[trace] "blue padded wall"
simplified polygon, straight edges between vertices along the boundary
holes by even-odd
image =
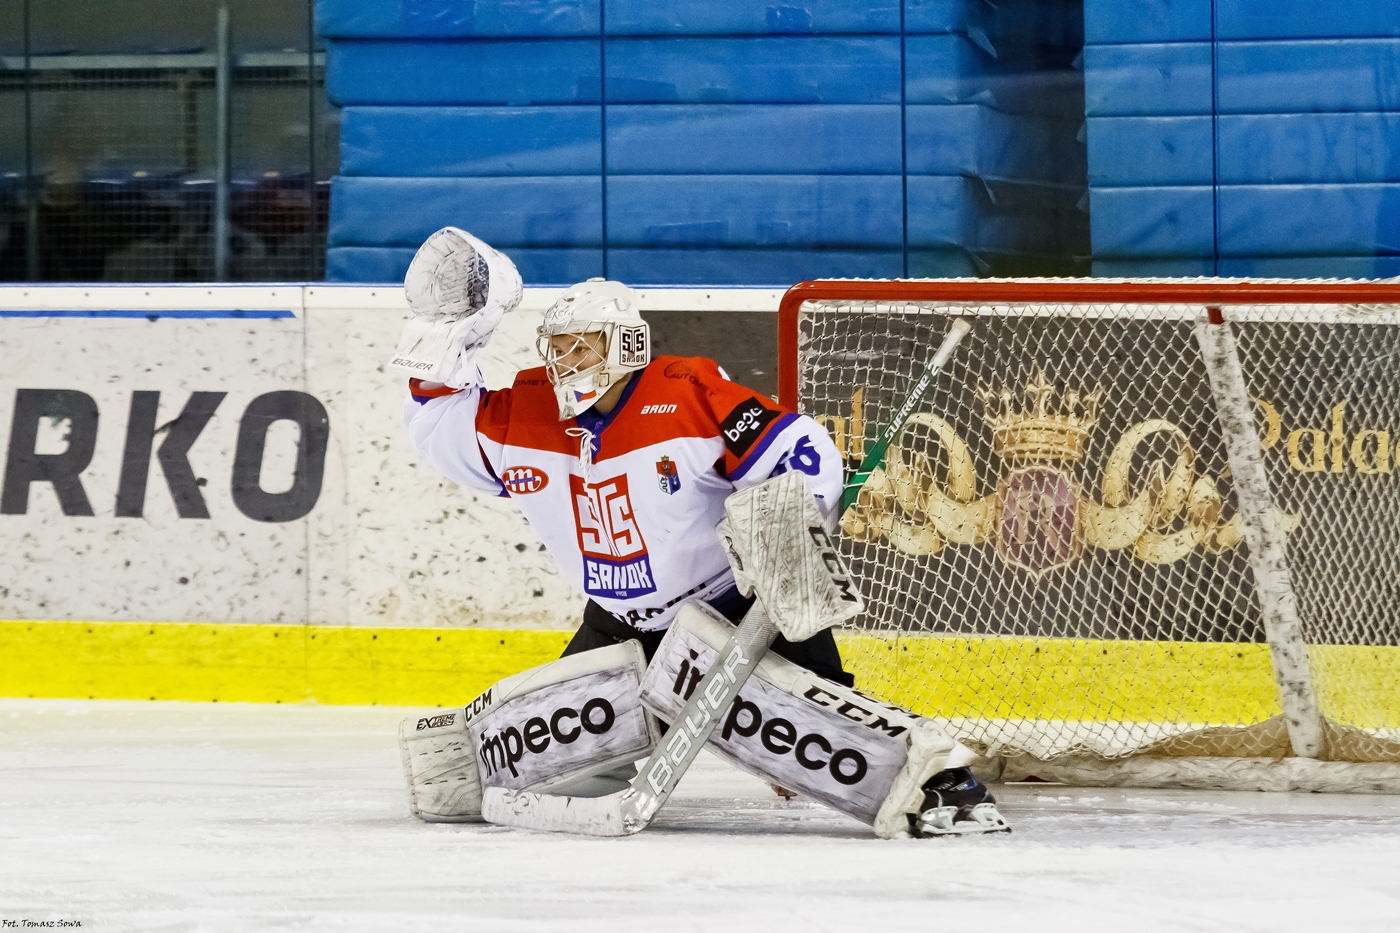
[[[1100,274],[1161,274],[1380,275],[1393,268],[1400,251],[1400,195],[1400,3],[1351,0],[1328,4],[1300,0],[1085,0],[1085,104],[1094,270]]]
[[[598,104],[600,91],[597,40],[463,40],[452,42],[432,40],[367,40],[329,43],[327,55],[327,94],[334,103],[344,107],[359,105],[507,105]]]
[[[416,244],[444,224],[463,226],[511,254],[529,284],[563,284],[603,272],[639,284],[785,284],[807,277],[1076,271],[1088,253],[1082,82],[1072,63],[1082,43],[1080,0],[808,0],[759,4],[738,0],[474,0],[318,0],[319,25],[328,42],[328,94],[342,107],[341,170],[332,187],[329,275],[360,281],[400,277]]]
[[[597,175],[601,169],[601,107],[395,107],[347,107],[342,118],[340,146],[342,173],[351,176],[472,176]]]
[[[413,0],[316,0],[315,11],[318,30],[322,35],[339,39],[399,38],[493,38],[560,37],[596,35],[601,0]]]

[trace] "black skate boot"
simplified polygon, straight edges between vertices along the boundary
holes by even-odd
[[[1010,827],[997,809],[993,795],[966,767],[947,769],[936,774],[922,786],[925,793],[920,814],[909,814],[910,833],[917,837],[998,832],[1010,832]]]

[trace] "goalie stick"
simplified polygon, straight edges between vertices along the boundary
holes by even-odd
[[[626,789],[604,797],[588,798],[485,787],[481,815],[490,823],[540,830],[613,837],[640,833],[666,802],[780,631],[758,598],[695,689],[666,736]],[[965,319],[957,318],[919,380],[866,455],[844,491],[839,509],[842,515],[855,500],[862,485],[880,463],[890,443],[971,327]]]
[[[911,413],[927,391],[936,376],[951,357],[961,339],[969,332],[971,325],[966,319],[956,318],[938,349],[914,387],[889,422],[877,437],[875,443],[866,453],[859,467],[844,487],[839,509],[843,515],[857,499],[860,491],[871,475],[883,463],[884,455],[894,437],[898,434]]]

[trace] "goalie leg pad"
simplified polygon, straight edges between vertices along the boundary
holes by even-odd
[[[400,725],[400,742],[413,812],[427,821],[480,820],[482,788],[494,786],[514,790],[544,790],[583,785],[596,776],[602,776],[649,754],[659,738],[659,724],[640,702],[640,683],[647,663],[640,643],[629,641],[557,659],[498,682],[462,709],[410,717]]]
[[[771,653],[760,664],[709,740],[711,749],[748,772],[811,797],[868,824],[883,838],[909,832],[908,814],[920,812],[924,796],[922,784],[944,767],[957,746],[935,723],[822,678]],[[642,701],[661,718],[672,721],[733,631],[733,626],[702,602],[686,603],[664,638],[643,681]]]
[[[412,814],[428,822],[464,822],[480,820],[482,792],[473,748],[465,726],[464,709],[436,710],[404,719],[399,725],[398,740]]]

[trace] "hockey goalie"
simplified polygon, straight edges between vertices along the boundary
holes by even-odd
[[[446,227],[423,243],[404,280],[411,313],[390,366],[411,375],[404,422],[419,456],[458,484],[515,500],[562,570],[588,597],[581,626],[560,659],[505,679],[461,709],[412,717],[401,725],[400,742],[414,813],[429,821],[477,820],[489,788],[589,797],[621,793],[636,776],[635,762],[652,755],[755,600],[778,601],[794,595],[784,571],[744,569],[735,527],[715,533],[739,500],[782,482],[785,495],[800,497],[803,517],[767,535],[834,568],[841,561],[829,538],[836,528],[842,482],[840,457],[822,425],[732,381],[714,361],[698,357],[652,356],[650,331],[626,285],[596,278],[567,289],[545,315],[536,342],[543,366],[519,372],[510,388],[488,392],[475,358],[498,324],[521,300],[521,279],[508,258],[464,231]],[[708,747],[747,771],[862,820],[882,836],[981,833],[1008,829],[991,795],[966,766],[976,757],[927,720],[855,692],[828,627],[788,627],[713,724]]]

